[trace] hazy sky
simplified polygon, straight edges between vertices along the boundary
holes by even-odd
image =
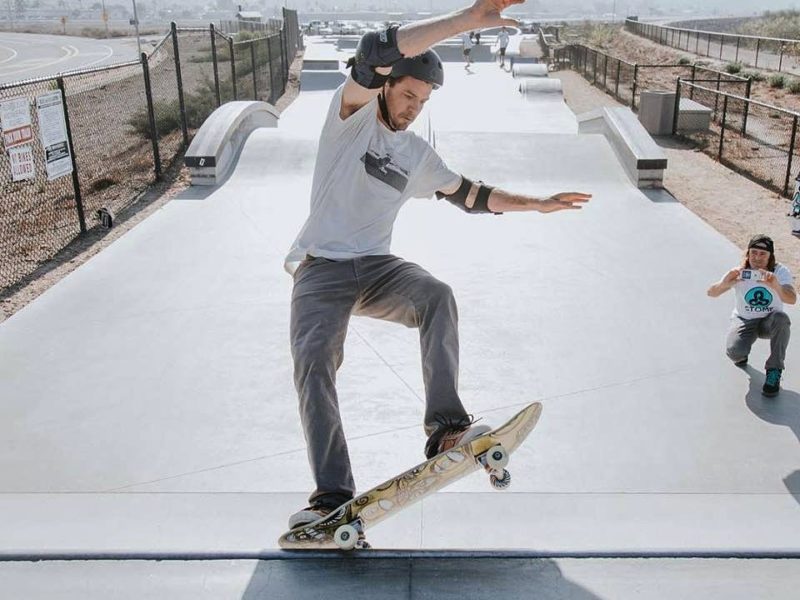
[[[700,2],[696,0],[601,0],[529,0],[519,9],[534,12],[558,12],[561,8],[571,10],[581,8],[593,13],[612,12],[616,4],[616,13],[631,12],[643,12],[681,13],[685,11],[724,14],[759,14],[766,10],[779,10],[793,8],[800,8],[800,0],[707,0]],[[430,10],[441,11],[463,6],[469,3],[468,0],[288,0],[282,3],[290,8],[304,9],[315,6],[328,8],[334,5],[346,10],[374,8],[390,11],[408,8],[426,11]],[[262,3],[258,0],[253,5]]]

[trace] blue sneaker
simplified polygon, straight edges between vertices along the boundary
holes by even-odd
[[[782,370],[774,368],[766,370],[766,379],[762,390],[762,394],[768,397],[773,397],[777,395],[780,389],[780,382]]]

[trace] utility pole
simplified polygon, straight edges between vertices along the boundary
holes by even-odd
[[[105,5],[105,0],[102,0],[102,19],[104,23],[105,31],[105,37],[108,38],[109,36],[108,20],[108,16]]]
[[[132,22],[135,27],[137,43],[138,52],[138,56],[141,61],[142,52],[139,31],[139,23],[137,11],[136,0],[132,0],[133,12],[134,16]]]

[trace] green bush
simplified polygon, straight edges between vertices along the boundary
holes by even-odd
[[[743,65],[737,62],[732,63],[728,63],[725,67],[725,72],[732,74],[738,74],[742,71]]]
[[[215,90],[213,80],[206,78],[196,92],[183,94],[188,128],[193,129],[199,128],[208,116],[217,108]],[[181,129],[180,101],[176,99],[168,102],[155,102],[154,109],[158,135],[162,136]],[[142,109],[133,115],[128,122],[128,126],[137,134],[147,140],[151,139],[149,118],[146,109]],[[221,82],[221,98],[231,97],[230,82]]]
[[[791,94],[800,94],[800,79],[794,79],[794,78],[789,81],[788,85],[788,89]]]
[[[742,76],[752,78],[753,81],[759,82],[763,82],[767,79],[761,72],[757,71],[745,71],[741,73]]]
[[[779,89],[783,88],[786,82],[784,75],[776,75],[769,76],[769,86],[772,88]]]
[[[680,65],[691,65],[692,63],[691,59],[687,57],[681,57],[678,61],[679,66]]]

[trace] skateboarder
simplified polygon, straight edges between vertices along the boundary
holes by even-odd
[[[741,266],[729,270],[719,282],[711,286],[706,293],[711,297],[717,297],[733,288],[735,292],[735,302],[730,330],[727,339],[727,356],[738,366],[743,367],[747,365],[750,348],[757,338],[770,339],[771,352],[766,362],[766,378],[761,392],[767,396],[775,396],[779,393],[781,376],[784,368],[784,359],[790,336],[790,320],[784,309],[784,304],[795,304],[797,296],[792,284],[793,280],[790,270],[785,266],[776,262],[773,239],[759,233],[751,238]]]
[[[444,84],[443,64],[431,46],[465,30],[516,23],[499,15],[504,8],[523,0],[477,0],[472,6],[447,15],[364,35],[359,44],[346,82],[334,93],[320,137],[311,194],[310,213],[286,259],[286,268],[295,277],[291,303],[290,339],[301,418],[316,488],[309,498],[310,505],[289,518],[290,528],[310,523],[353,497],[355,488],[335,389],[336,373],[343,360],[343,348],[350,314],[374,317],[419,329],[426,400],[424,427],[428,440],[424,451],[428,458],[491,429],[485,425],[474,426],[460,399],[457,388],[459,352],[456,305],[451,288],[419,266],[389,253],[392,229],[398,211],[409,197],[429,198],[434,194],[470,213],[495,214],[516,211],[552,212],[579,209],[591,196],[570,192],[542,198],[502,191],[449,170],[431,146],[408,130],[434,89]]]
[[[503,68],[504,67],[504,63],[506,51],[509,43],[509,35],[506,27],[503,27],[497,37],[498,43],[498,52],[500,59],[500,67]]]

